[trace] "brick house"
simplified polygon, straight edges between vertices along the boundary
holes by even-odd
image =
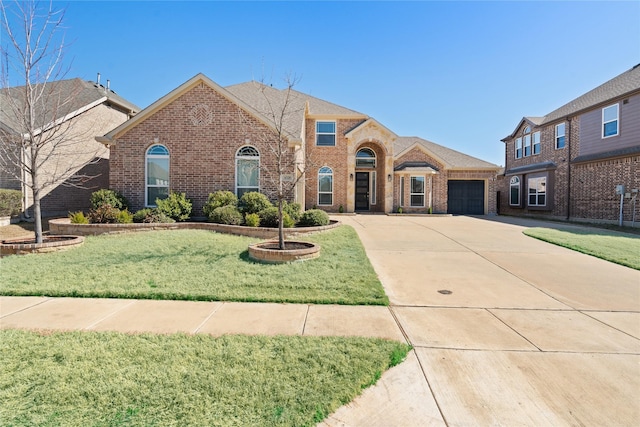
[[[277,134],[285,140],[291,167],[285,174],[285,182],[296,182],[291,199],[300,203],[306,209],[316,207],[331,212],[392,212],[402,207],[405,212],[440,212],[486,214],[496,212],[495,185],[498,166],[416,137],[400,137],[370,116],[293,90],[281,90],[254,82],[243,83],[223,88],[202,74],[198,74],[107,134],[96,139],[110,148],[110,188],[120,191],[130,200],[133,210],[154,205],[156,198],[165,196],[170,191],[184,192],[193,202],[195,216],[201,216],[208,194],[217,190],[228,190],[240,195],[246,191],[258,190],[268,195],[273,194],[278,180],[269,179],[277,168],[272,146],[265,136]]]
[[[635,219],[640,219],[640,203],[635,203],[640,185],[640,64],[542,117],[524,117],[518,124],[512,134],[502,140],[505,144],[505,174],[499,177],[500,195],[500,213],[510,215],[543,216],[548,218],[620,223],[621,195],[623,220],[629,222]],[[617,188],[621,189],[621,194],[616,193]]]
[[[45,129],[45,133],[64,135],[64,141],[60,141],[55,156],[44,152],[48,157],[41,167],[41,179],[48,179],[53,174],[61,179],[46,186],[41,194],[41,211],[43,216],[67,215],[69,211],[88,210],[90,194],[97,189],[108,187],[109,163],[109,151],[95,140],[95,134],[105,132],[124,122],[140,109],[118,95],[108,87],[95,83],[75,78],[51,82],[43,86],[43,102],[36,105],[37,116],[35,120],[38,128]],[[16,112],[24,102],[24,86],[0,89],[0,143],[3,148],[10,147],[26,133],[20,113]],[[3,150],[2,158],[8,161],[0,166],[0,188],[20,190],[23,194],[23,216],[29,217],[33,202],[31,190],[23,183],[30,178],[23,174],[14,162],[10,161],[11,151]]]

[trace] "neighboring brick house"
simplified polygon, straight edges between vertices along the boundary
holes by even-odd
[[[609,81],[564,105],[543,117],[524,117],[511,135],[502,140],[505,144],[505,174],[500,177],[500,214],[540,216],[558,219],[582,220],[619,223],[621,200],[624,221],[640,220],[640,201],[636,202],[640,181],[640,64]],[[622,195],[615,193],[619,185],[625,186]]]
[[[301,175],[292,198],[306,209],[315,207],[331,212],[392,212],[402,207],[405,212],[444,212],[481,214],[496,213],[495,184],[498,166],[419,138],[400,137],[369,116],[296,91],[279,90],[253,81],[223,88],[202,74],[198,74],[107,134],[96,139],[111,148],[110,188],[120,191],[130,200],[133,209],[154,205],[156,198],[165,196],[170,191],[184,192],[194,202],[194,216],[202,216],[202,208],[210,192],[226,189],[240,195],[245,191],[258,190],[268,195],[273,194],[275,183],[267,177],[276,169],[274,155],[264,136],[282,128],[291,158],[297,160],[297,170],[292,169],[286,174],[288,183]],[[286,111],[279,127],[269,111]],[[288,93],[287,109],[281,108]]]
[[[67,215],[70,211],[89,210],[89,195],[98,188],[108,188],[109,160],[109,152],[104,146],[95,141],[95,133],[103,133],[124,122],[140,109],[119,96],[109,88],[96,83],[75,78],[47,83],[43,88],[44,92],[43,101],[36,106],[36,123],[47,132],[53,134],[64,135],[64,141],[59,143],[57,154],[49,156],[41,167],[41,179],[46,180],[55,174],[63,181],[46,185],[41,195],[41,211],[43,216]],[[22,137],[24,127],[21,123],[22,118],[16,111],[24,102],[24,86],[0,89],[0,142],[3,148]],[[21,190],[23,194],[23,215],[29,218],[33,201],[31,191],[23,182],[29,178],[20,171],[14,161],[0,167],[0,188]],[[83,176],[82,183],[76,182],[78,176]],[[7,151],[3,151],[5,158],[11,154]]]

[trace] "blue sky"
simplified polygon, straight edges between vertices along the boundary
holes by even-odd
[[[505,150],[500,139],[511,133],[522,117],[544,115],[640,62],[640,1],[562,2],[514,1],[310,2],[126,1],[73,1],[56,5],[66,7],[67,40],[73,41],[66,54],[72,66],[68,76],[94,80],[100,71],[103,83],[110,78],[112,90],[144,108],[201,71],[222,86],[263,78],[282,88],[285,73],[294,73],[302,79],[295,89],[370,115],[400,136],[418,136],[503,166]]]

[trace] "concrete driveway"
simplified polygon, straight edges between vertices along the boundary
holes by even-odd
[[[415,348],[406,362],[388,371],[377,385],[330,417],[324,425],[410,426],[425,425],[473,426],[478,425],[551,425],[636,426],[640,424],[640,272],[530,238],[521,233],[526,226],[550,226],[546,223],[498,218],[357,215],[339,217],[344,223],[353,226],[359,235],[392,303],[391,311],[407,339]]]

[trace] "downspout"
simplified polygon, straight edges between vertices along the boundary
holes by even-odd
[[[566,220],[569,221],[571,214],[571,187],[572,189],[571,180],[571,166],[572,162],[571,151],[572,144],[571,129],[571,117],[567,117],[568,127],[568,131],[566,134],[569,136],[567,146],[568,144],[567,173],[567,213]]]

